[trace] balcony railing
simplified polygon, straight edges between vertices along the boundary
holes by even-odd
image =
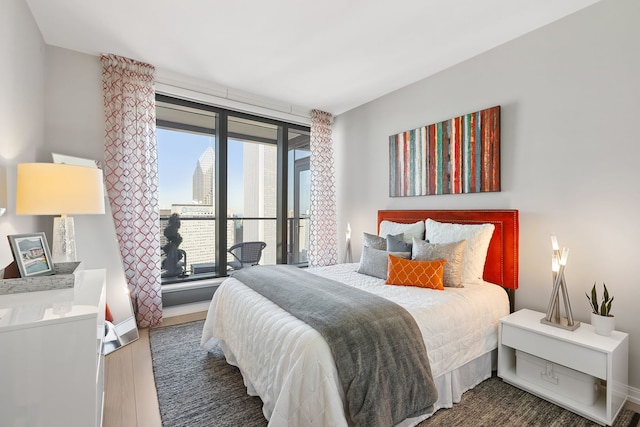
[[[162,283],[166,284],[226,276],[228,272],[220,273],[216,267],[216,248],[215,217],[211,216],[198,217],[190,216],[180,217],[180,227],[178,231],[183,239],[178,249],[183,250],[186,257],[180,261],[183,273],[177,276],[162,277]],[[264,241],[267,245],[262,254],[260,265],[276,264],[276,218],[252,217],[233,217],[227,219],[227,249],[237,242],[248,241]],[[287,264],[306,264],[309,245],[309,218],[305,217],[287,218],[288,225]],[[161,239],[161,248],[167,243],[167,239],[164,235],[164,231],[168,222],[169,216],[162,215],[160,219]],[[233,257],[228,253],[227,262],[232,261]],[[162,260],[167,258],[163,250]]]

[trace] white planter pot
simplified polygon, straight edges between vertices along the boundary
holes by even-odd
[[[610,336],[612,331],[615,329],[615,317],[611,316],[610,317],[598,315],[591,312],[591,323],[594,328],[596,333],[600,335],[606,336]]]

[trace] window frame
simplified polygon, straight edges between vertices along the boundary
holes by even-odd
[[[278,126],[277,145],[277,177],[276,240],[276,264],[286,264],[288,260],[288,192],[289,188],[288,175],[288,151],[289,131],[310,133],[310,127],[298,124],[221,107],[164,94],[156,93],[156,101],[202,110],[216,114],[216,120],[214,133],[210,129],[156,118],[156,127],[178,130],[191,131],[213,135],[215,142],[215,203],[214,212],[216,242],[215,243],[217,272],[213,274],[194,278],[189,276],[182,278],[164,278],[162,284],[173,284],[227,277],[227,223],[229,219],[227,215],[228,159],[228,144],[229,138],[233,138],[229,131],[228,122],[232,117],[266,123],[272,125]]]

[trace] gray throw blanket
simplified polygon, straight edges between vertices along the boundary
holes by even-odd
[[[437,399],[437,391],[432,376],[425,346],[419,328],[410,314],[402,307],[381,297],[308,272],[293,266],[279,265],[275,266],[256,266],[237,271],[232,276],[317,330],[326,340],[331,350],[346,398],[345,412],[348,423],[354,426],[393,426],[406,418],[420,415],[432,410],[433,405]]]

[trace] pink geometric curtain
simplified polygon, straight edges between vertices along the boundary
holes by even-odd
[[[311,178],[310,233],[309,266],[320,266],[337,264],[337,233],[335,183],[331,125],[333,116],[329,113],[313,109],[311,113],[310,168]]]
[[[160,255],[160,239],[157,152],[155,133],[155,105],[154,66],[113,55],[101,55],[105,116],[105,180],[114,220],[126,277],[132,296],[138,325],[143,328],[161,323],[162,313]]]

